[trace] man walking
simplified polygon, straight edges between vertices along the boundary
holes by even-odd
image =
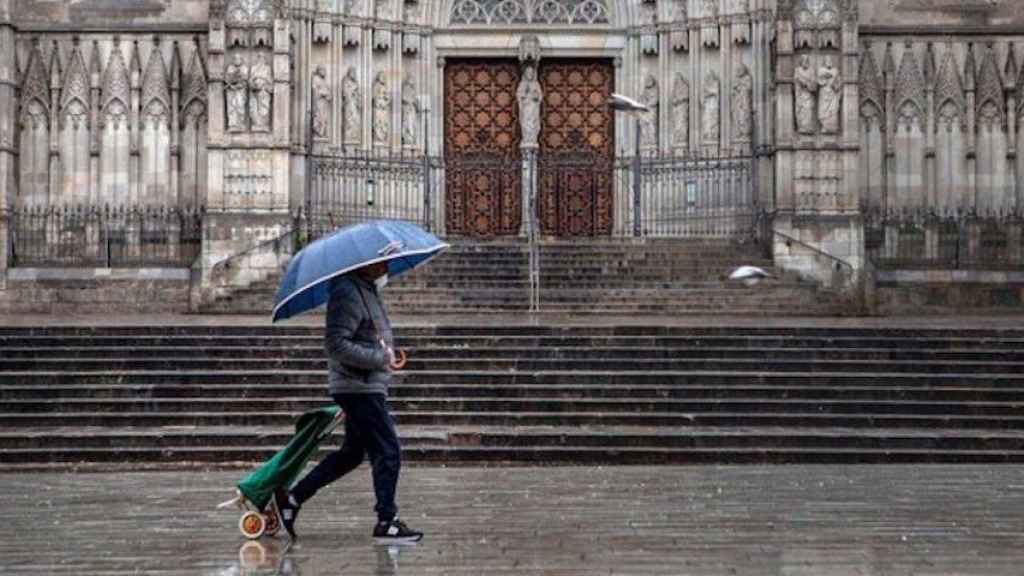
[[[392,367],[396,362],[391,328],[378,292],[387,282],[387,262],[378,262],[330,280],[326,322],[325,346],[329,367],[329,394],[345,413],[345,439],[341,448],[324,459],[304,478],[293,486],[290,492],[279,490],[275,495],[282,522],[292,539],[296,538],[294,524],[301,506],[319,490],[358,467],[367,454],[371,462],[378,520],[372,535],[377,542],[388,544],[418,542],[424,535],[407,527],[397,516],[396,492],[400,468],[400,448],[393,419],[386,403],[388,387],[392,380]]]

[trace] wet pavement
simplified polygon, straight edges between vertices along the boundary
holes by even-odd
[[[922,466],[823,466],[458,468],[407,467],[402,474],[399,499],[405,521],[428,534],[418,546],[390,548],[372,544],[372,491],[366,466],[320,493],[304,507],[298,521],[299,542],[290,548],[285,539],[244,540],[237,530],[238,512],[214,507],[230,497],[240,472],[184,472],[53,474],[0,474],[0,575],[184,574],[205,576],[266,574],[411,576],[514,575],[575,576],[605,575],[912,576],[1019,576],[1024,565],[1024,466]]]

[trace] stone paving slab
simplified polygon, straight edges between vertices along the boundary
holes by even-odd
[[[283,540],[264,538],[259,544],[246,542],[236,531],[237,512],[213,508],[228,496],[241,474],[228,472],[88,474],[0,474],[0,499],[6,520],[0,524],[0,573],[14,575],[75,575],[180,574],[211,576],[251,574],[455,576],[486,575],[589,576],[593,575],[888,576],[1019,576],[1024,555],[1024,466],[750,466],[746,467],[406,468],[399,490],[403,517],[428,535],[416,548],[375,547],[370,540],[372,495],[366,466],[316,496],[301,513],[299,542],[288,550]]]

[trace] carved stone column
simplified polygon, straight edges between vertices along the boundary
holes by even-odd
[[[522,202],[522,215],[519,235],[523,236],[527,235],[537,209],[538,180],[537,171],[539,143],[541,103],[543,98],[537,72],[541,55],[539,39],[535,36],[525,36],[520,40],[519,59],[523,67],[522,79],[517,89],[522,137],[520,146],[523,162],[521,183]]]
[[[7,278],[7,271],[10,266],[9,258],[10,252],[9,214],[14,202],[17,181],[15,143],[16,132],[17,104],[14,88],[17,81],[17,68],[14,43],[15,32],[10,19],[11,0],[0,0],[0,291],[6,290]]]

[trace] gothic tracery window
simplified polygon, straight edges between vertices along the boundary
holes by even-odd
[[[576,24],[597,25],[610,24],[610,12],[606,0],[457,0],[453,5],[450,18],[452,24],[470,25],[475,24],[502,25],[527,24]]]

